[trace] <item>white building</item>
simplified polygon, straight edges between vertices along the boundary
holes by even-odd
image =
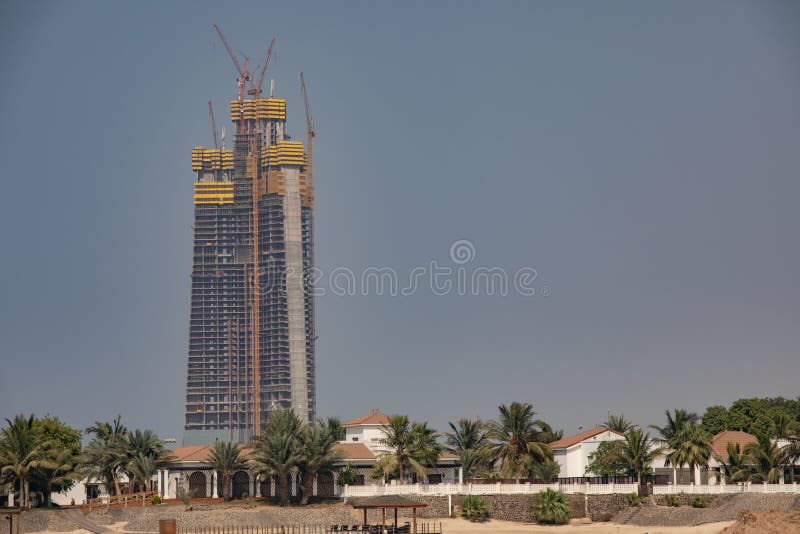
[[[620,433],[603,427],[596,427],[556,441],[550,444],[555,460],[560,466],[559,478],[568,478],[590,476],[595,476],[586,470],[591,461],[590,457],[594,454],[600,444],[606,441],[624,440],[624,436]]]

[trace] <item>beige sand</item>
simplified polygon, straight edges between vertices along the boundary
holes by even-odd
[[[574,524],[559,526],[548,526],[493,520],[482,523],[474,523],[461,519],[443,519],[435,523],[441,522],[443,534],[471,534],[475,533],[512,534],[526,533],[530,534],[549,533],[576,534],[717,534],[733,523],[732,521],[706,524],[697,526],[675,527],[659,527],[624,525],[609,523]]]

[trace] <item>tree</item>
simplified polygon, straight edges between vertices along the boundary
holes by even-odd
[[[560,471],[560,466],[555,460],[546,460],[548,461],[536,463],[531,470],[533,477],[540,479],[545,483],[549,484],[556,480]]]
[[[144,492],[152,488],[152,478],[155,474],[158,466],[164,463],[169,456],[160,438],[150,430],[141,430],[137,429],[126,433],[123,440],[126,459],[125,471],[128,476],[132,486],[140,486]]]
[[[726,430],[730,429],[729,416],[726,407],[719,405],[718,405],[708,407],[702,417],[702,427],[711,435],[715,435]]]
[[[293,410],[272,412],[263,433],[255,440],[254,449],[251,465],[256,472],[267,477],[277,476],[279,498],[282,505],[287,504],[289,497],[288,476],[297,471],[303,460],[300,448],[300,441],[303,430],[303,424]]]
[[[30,490],[41,492],[45,506],[49,507],[51,503],[51,494],[69,489],[77,480],[81,478],[77,471],[80,458],[81,444],[81,435],[79,431],[68,426],[56,417],[46,416],[42,418],[34,418],[34,424],[39,434],[39,439],[44,442],[40,463],[30,473]]]
[[[487,426],[486,436],[490,441],[488,448],[488,454],[491,461],[500,463],[500,472],[503,477],[518,478],[536,462],[542,462],[553,459],[552,452],[548,444],[543,441],[541,422],[534,419],[536,414],[531,404],[514,402],[510,405],[499,405],[499,421],[490,421]]]
[[[788,439],[792,436],[795,436],[800,430],[800,426],[787,412],[778,412],[772,415],[772,437],[779,439]]]
[[[237,442],[216,441],[211,449],[209,457],[205,462],[213,470],[217,472],[221,478],[223,483],[223,496],[228,499],[232,498],[232,480],[233,476],[237,471],[246,469],[248,465],[242,454],[242,451]]]
[[[785,451],[781,449],[766,436],[758,436],[758,443],[751,443],[745,446],[744,451],[753,466],[751,480],[763,483],[774,483],[778,482],[783,471],[783,467],[787,462]]]
[[[445,434],[445,450],[458,456],[462,467],[464,477],[471,478],[478,476],[484,472],[486,467],[486,447],[488,443],[485,432],[485,424],[479,419],[472,420],[460,419],[455,423],[448,423],[452,431]]]
[[[117,416],[112,422],[104,422],[96,421],[94,425],[87,428],[86,432],[95,436],[83,451],[82,468],[85,476],[100,480],[111,495],[121,495],[119,480],[120,475],[126,467],[128,462],[126,439],[128,432],[127,428],[121,423],[121,417]]]
[[[303,477],[303,489],[301,499],[301,505],[308,504],[308,497],[311,491],[315,477],[319,474],[332,472],[334,464],[342,459],[343,455],[341,451],[334,449],[337,439],[339,426],[335,424],[331,426],[327,423],[321,422],[316,426],[306,427],[300,437],[300,453],[302,458],[299,464],[299,470]]]
[[[29,475],[40,463],[48,443],[41,439],[41,431],[36,427],[34,416],[26,417],[20,414],[12,420],[6,419],[7,426],[3,429],[0,438],[0,474],[18,485],[20,498],[20,506],[24,508],[29,506]]]
[[[682,409],[675,409],[672,415],[669,410],[664,411],[667,419],[665,427],[660,427],[653,425],[649,427],[659,432],[663,440],[669,441],[688,423],[694,426],[698,423],[699,417],[696,413],[687,411]]]
[[[328,417],[324,424],[324,425],[328,430],[336,441],[344,441],[346,438],[346,431],[342,425],[340,419],[333,417]]]
[[[666,457],[665,466],[673,465],[681,468],[686,465],[694,469],[696,481],[699,467],[708,467],[708,461],[712,454],[710,438],[707,432],[701,427],[693,423],[688,420],[684,420],[683,426],[671,437],[668,443],[671,451]]]
[[[427,467],[435,465],[441,452],[441,448],[436,439],[435,431],[427,426],[427,423],[411,423],[407,416],[394,415],[390,418],[389,422],[381,427],[384,436],[380,443],[389,449],[379,455],[374,470],[374,474],[386,479],[396,473],[401,483],[405,482],[407,471],[412,471],[419,477],[423,478],[427,476]]]
[[[751,467],[746,463],[748,462],[747,455],[743,454],[739,443],[729,442],[726,449],[727,456],[727,460],[717,455],[714,456],[716,460],[724,470],[724,475],[726,483],[735,483],[744,482],[750,480],[751,474]]]
[[[623,450],[623,457],[630,468],[636,473],[637,479],[637,483],[641,485],[642,481],[642,473],[649,468],[656,456],[660,453],[660,449],[654,446],[649,434],[636,427],[631,427],[625,437]]]
[[[624,413],[617,416],[613,414],[609,414],[607,420],[603,426],[608,429],[614,431],[618,432],[621,434],[625,434],[635,426],[630,420],[626,419]]]
[[[624,451],[626,443],[622,440],[612,440],[610,441],[604,441],[600,443],[594,453],[589,456],[589,463],[586,469],[587,474],[589,473],[599,476],[613,476],[631,474],[635,474],[626,459]]]
[[[547,423],[543,421],[538,421],[541,431],[540,436],[540,440],[548,444],[559,440],[563,438],[563,429],[555,430]]]

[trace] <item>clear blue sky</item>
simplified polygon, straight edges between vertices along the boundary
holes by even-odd
[[[225,125],[227,101],[235,95],[234,70],[210,25],[218,22],[239,52],[260,61],[272,34],[278,38],[270,75],[288,101],[289,129],[301,139],[304,123],[297,76],[306,72],[316,123],[317,265],[323,270],[388,266],[404,274],[433,260],[448,264],[450,243],[465,238],[475,245],[474,266],[534,267],[549,297],[435,295],[426,289],[405,297],[325,295],[317,300],[319,414],[353,418],[373,408],[427,420],[439,428],[461,416],[494,417],[499,402],[530,401],[544,419],[567,432],[603,421],[609,408],[644,424],[661,422],[664,408],[697,409],[747,395],[798,395],[800,328],[800,209],[800,4],[790,1],[323,3],[6,2],[0,5],[0,153],[2,184],[0,287],[0,417],[20,412],[52,413],[79,427],[121,413],[129,426],[152,428],[165,437],[181,438],[187,343],[192,220],[190,150],[211,142],[205,101],[212,98]]]

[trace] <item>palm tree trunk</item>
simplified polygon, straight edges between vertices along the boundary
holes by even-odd
[[[308,503],[310,494],[313,492],[313,488],[314,474],[308,473],[304,476],[304,486],[300,503],[302,505],[307,505]]]
[[[279,475],[279,493],[280,493],[279,497],[281,505],[286,505],[288,502],[288,483],[287,479],[286,474],[281,474],[283,475]]]
[[[120,496],[121,492],[120,486],[118,478],[116,474],[113,475],[114,487],[115,495]]]

